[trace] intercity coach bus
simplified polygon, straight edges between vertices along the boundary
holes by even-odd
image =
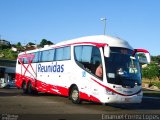
[[[133,49],[129,44],[129,43],[119,38],[102,35],[98,35],[96,36],[88,36],[62,42],[57,44],[42,48],[34,50],[23,52],[18,55],[16,69],[16,86],[22,89],[24,93],[31,94],[41,92],[56,94],[68,97],[72,102],[76,104],[80,103],[84,100],[102,103],[141,103],[143,94],[142,90],[142,86],[141,63],[149,64],[151,60],[149,52],[144,49]],[[138,54],[138,53],[143,54],[143,61]],[[99,66],[99,75],[95,74]]]

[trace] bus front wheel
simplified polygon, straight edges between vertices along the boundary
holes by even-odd
[[[79,91],[77,87],[75,86],[74,86],[71,91],[70,96],[70,98],[74,104],[80,104],[81,102],[79,95]]]

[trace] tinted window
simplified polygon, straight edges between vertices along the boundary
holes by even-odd
[[[33,57],[32,63],[35,63],[39,61],[39,52],[36,52],[31,54],[34,54],[34,59]]]
[[[24,64],[28,64],[28,59],[27,58],[23,58],[23,60]]]
[[[101,62],[101,56],[99,48],[95,47],[93,47],[92,54],[91,63],[94,64],[100,64]]]
[[[57,48],[56,51],[55,59],[56,61],[63,60],[63,48]]]
[[[76,46],[74,50],[75,54],[75,60],[78,61],[82,61],[82,48],[84,47],[80,46]]]
[[[49,50],[43,51],[41,53],[41,60],[42,62],[53,61],[54,60],[54,56],[55,50],[53,49]]]
[[[78,65],[82,68],[91,73],[97,77],[101,79],[103,79],[103,75],[102,77],[98,77],[96,74],[96,70],[101,64],[101,56],[99,48],[98,48],[94,46],[89,46],[85,45],[87,46],[83,45],[85,46],[76,46],[74,49],[75,59]]]
[[[75,57],[76,61],[83,62],[89,62],[90,64],[91,60],[92,46],[76,46],[75,49]]]
[[[65,60],[69,60],[71,57],[70,51],[70,47],[65,47],[61,48],[57,48],[56,50],[55,59],[56,61]]]
[[[91,60],[92,46],[83,46],[82,55],[82,61],[85,62],[89,62],[89,64]]]
[[[55,50],[56,49],[52,49],[47,52],[49,52],[47,58],[48,56],[48,61],[53,61],[54,60]]]
[[[70,47],[64,47],[63,50],[63,60],[69,60],[71,58],[70,51]]]
[[[24,63],[23,59],[24,60],[23,58],[19,58],[18,60],[18,64],[22,64],[20,62]]]

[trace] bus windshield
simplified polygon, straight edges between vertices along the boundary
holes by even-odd
[[[105,61],[106,73],[108,83],[114,84],[121,85],[124,87],[131,87],[131,88],[135,86],[136,85],[141,85],[141,71],[138,59],[137,57],[133,57],[132,54],[132,50],[127,49],[123,48],[112,47],[110,48],[111,50],[110,56],[109,58],[105,57]]]

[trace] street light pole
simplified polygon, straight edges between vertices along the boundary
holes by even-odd
[[[99,20],[104,21],[104,36],[106,32],[106,19],[107,21],[106,17],[102,18]]]

